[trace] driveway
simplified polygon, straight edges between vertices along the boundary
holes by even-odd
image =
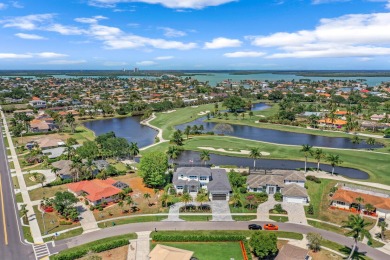
[[[228,201],[216,200],[215,201],[211,201],[210,203],[212,211],[212,221],[233,221],[230,211]]]
[[[80,219],[80,223],[83,229],[84,233],[95,231],[100,229],[97,224],[96,220],[92,212],[87,208],[86,207],[84,203],[80,202],[79,201],[76,205],[76,207],[79,213],[80,213],[79,217]]]
[[[169,207],[169,211],[168,218],[161,221],[185,221],[181,219],[179,217],[179,211],[180,207],[184,206],[184,203],[180,202],[174,204]]]
[[[305,225],[308,225],[306,218],[304,207],[304,204],[298,203],[290,203],[284,202],[282,203],[281,203],[283,208],[288,212],[289,223],[293,223]]]
[[[274,221],[269,219],[269,210],[274,208],[274,205],[277,204],[277,203],[272,195],[269,195],[267,201],[259,205],[257,211],[257,219],[254,221]]]

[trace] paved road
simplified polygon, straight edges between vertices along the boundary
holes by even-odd
[[[50,252],[55,253],[65,249],[104,238],[133,232],[150,231],[154,231],[155,227],[158,230],[246,230],[249,223],[250,224],[257,223],[262,225],[266,222],[249,221],[251,222],[158,222],[138,223],[122,225],[104,229],[75,237],[59,241],[57,241],[55,247],[50,247]],[[352,248],[353,243],[352,239],[338,234],[308,226],[289,223],[278,223],[280,230],[300,233],[305,234],[312,232],[320,233],[324,238]],[[359,243],[359,252],[366,252],[369,257],[380,260],[389,259],[389,255],[363,244]]]
[[[0,259],[9,260],[15,260],[36,259],[31,245],[21,241],[24,241],[22,229],[19,218],[17,216],[17,206],[14,197],[12,181],[8,166],[6,151],[4,145],[2,132],[0,129],[0,203]]]

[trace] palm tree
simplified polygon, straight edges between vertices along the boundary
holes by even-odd
[[[240,204],[241,204],[241,194],[238,189],[234,189],[233,191],[233,195],[232,195],[231,200],[233,203],[235,208],[236,207]]]
[[[259,148],[257,147],[253,147],[255,148],[251,148],[249,157],[254,159],[254,170],[256,166],[256,159],[260,158],[262,154],[261,153]]]
[[[150,207],[151,204],[149,198],[150,200],[151,196],[149,193],[145,193],[144,195],[143,193],[143,198],[148,200],[148,204]]]
[[[173,160],[177,159],[181,152],[181,148],[180,150],[178,146],[169,146],[167,152],[166,152],[170,160],[172,160],[171,164],[172,163],[173,165]]]
[[[131,142],[130,145],[130,149],[129,147],[130,153],[130,154],[132,157],[132,159],[139,154],[139,148],[136,142]]]
[[[75,119],[72,113],[68,113],[66,116],[66,123],[70,125],[69,126],[71,127],[71,132],[74,133],[75,127]]]
[[[375,207],[371,204],[367,203],[369,204],[365,204],[365,207],[364,207],[367,212],[370,213],[374,212],[375,211]]]
[[[320,163],[321,159],[325,158],[326,156],[326,155],[323,151],[323,150],[318,148],[312,153],[315,160],[316,159],[317,161],[317,172],[319,172],[320,167]]]
[[[160,199],[162,203],[162,206],[165,207],[167,206],[167,202],[170,198],[170,195],[168,193],[164,192],[161,196]]]
[[[349,215],[348,220],[343,222],[345,224],[341,227],[343,228],[347,228],[351,230],[346,233],[347,236],[351,236],[354,240],[354,244],[348,259],[352,259],[352,257],[356,249],[359,238],[361,240],[365,237],[370,240],[371,239],[371,235],[368,230],[364,229],[372,223],[365,222],[365,220],[359,215]]]
[[[187,203],[191,202],[193,199],[191,195],[187,192],[185,194],[184,192],[180,199],[182,203],[183,202],[185,205],[185,212],[186,210]]]
[[[304,153],[305,161],[305,174],[307,171],[307,159],[310,154],[311,154],[312,150],[312,146],[308,145],[309,144],[304,144],[303,146],[302,144],[302,149],[299,151]]]
[[[189,125],[187,125],[184,131],[184,133],[187,137],[187,141],[191,132],[191,126]]]
[[[384,233],[388,226],[387,222],[385,221],[380,221],[378,224],[379,228],[380,226],[381,232],[381,238],[383,241],[385,237]]]
[[[373,146],[376,144],[376,140],[373,138],[371,137],[367,139],[366,142],[368,145]]]
[[[200,159],[205,162],[205,165],[207,161],[210,161],[210,155],[209,151],[205,150],[201,150],[203,151],[200,153]]]
[[[339,155],[329,154],[326,159],[326,161],[330,162],[330,163],[332,167],[332,171],[331,173],[333,176],[334,172],[335,166],[342,164],[343,162],[339,157]]]
[[[75,149],[74,147],[70,145],[66,145],[64,152],[65,153],[67,154],[67,159],[70,160],[72,159],[75,154]]]
[[[27,214],[29,210],[25,207],[27,207],[27,204],[22,204],[21,206],[20,213],[22,217],[23,219],[24,217],[24,222],[27,222]]]
[[[134,202],[131,196],[127,196],[125,199],[126,203],[129,207],[129,212],[131,207],[131,206]]]
[[[361,203],[365,202],[363,201],[365,200],[361,197],[357,197],[355,200],[358,202],[358,206],[359,212],[361,209]]]
[[[122,213],[124,212],[123,208],[124,206],[124,202],[123,201],[119,201],[118,204],[118,205],[121,209]]]
[[[208,194],[206,192],[202,191],[203,192],[198,193],[196,199],[196,201],[200,203],[200,207],[202,208],[202,203],[205,202],[209,201]]]
[[[96,168],[95,164],[94,164],[92,159],[87,159],[86,163],[85,164],[86,171],[90,174],[91,179],[93,179],[94,176],[93,175],[94,171]]]
[[[53,166],[51,169],[52,173],[56,175],[57,177],[57,173],[61,170],[60,169]]]

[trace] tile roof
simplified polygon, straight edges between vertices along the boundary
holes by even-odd
[[[68,184],[68,189],[74,192],[84,192],[88,194],[86,198],[91,201],[95,201],[115,195],[121,192],[122,190],[113,186],[117,181],[113,180],[115,179],[107,178],[109,179],[103,180],[97,179],[84,181]]]
[[[295,246],[290,244],[286,244],[281,248],[276,257],[275,260],[305,260],[307,255],[309,251],[306,249]]]
[[[306,189],[305,188],[298,185],[294,183],[293,184],[289,184],[285,186],[282,190],[282,194],[283,196],[294,197],[308,197],[308,194]]]
[[[154,248],[149,254],[148,257],[149,255],[150,260],[190,260],[194,252],[187,250],[177,248],[163,245],[157,244]]]
[[[285,185],[284,181],[304,181],[306,180],[304,175],[302,172],[291,170],[280,170],[276,169],[271,171],[273,172],[269,173],[258,173],[250,174],[247,179],[247,185],[251,188],[257,188],[262,186],[271,185],[276,185],[280,187],[284,187]]]
[[[364,193],[339,188],[334,194],[332,197],[333,202],[334,201],[338,201],[345,202],[349,204],[354,203],[356,203],[356,198],[360,197],[364,199],[364,204],[371,204],[378,209],[390,210],[390,198],[382,197]]]
[[[347,122],[344,120],[338,119],[334,119],[332,123],[332,120],[329,118],[324,118],[326,119],[322,119],[317,122],[322,123],[328,124],[341,125],[345,125]]]

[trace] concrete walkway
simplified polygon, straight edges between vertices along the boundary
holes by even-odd
[[[151,238],[150,237],[151,231],[145,231],[143,232],[136,232],[136,233],[138,237],[136,240],[131,240],[130,242],[127,260],[149,260],[148,256],[150,251],[150,242]]]
[[[28,191],[19,162],[11,136],[9,130],[4,113],[0,111],[1,116],[3,120],[3,124],[11,153],[12,160],[14,164],[15,172],[17,179],[19,183],[21,195],[22,195],[23,201],[27,205],[26,209],[28,210],[28,218],[32,237],[35,243],[43,243],[41,232],[33,209],[30,197]]]
[[[269,210],[272,209],[273,209],[274,205],[277,204],[273,196],[271,195],[269,195],[267,201],[259,205],[257,209],[257,217],[255,221],[274,221],[269,219]]]
[[[80,213],[79,217],[80,219],[80,223],[84,231],[83,233],[86,233],[98,230],[100,229],[97,224],[96,220],[92,212],[86,207],[84,203],[80,202],[79,201],[76,205],[76,207],[79,213]]]
[[[150,124],[150,122],[154,120],[156,118],[155,113],[152,113],[151,117],[150,117],[147,119],[140,122],[140,124],[145,125],[158,131],[157,137],[159,138],[159,142],[155,143],[145,147],[139,149],[141,150],[141,151],[157,145],[164,142],[168,142],[170,140],[165,140],[163,137],[163,130],[157,127]]]
[[[57,177],[56,176],[51,170],[33,170],[35,171],[31,171],[31,173],[36,172],[40,173],[44,175],[45,175],[46,179],[45,183],[44,181],[44,185],[45,185],[56,180]],[[38,184],[31,186],[27,187],[27,188],[29,191],[32,190],[43,187],[42,186],[42,185],[38,183]],[[28,174],[28,172],[23,172],[23,174]]]
[[[168,218],[161,221],[185,221],[181,219],[179,217],[179,211],[180,207],[184,206],[184,203],[180,202],[174,204],[169,207],[169,211]]]

